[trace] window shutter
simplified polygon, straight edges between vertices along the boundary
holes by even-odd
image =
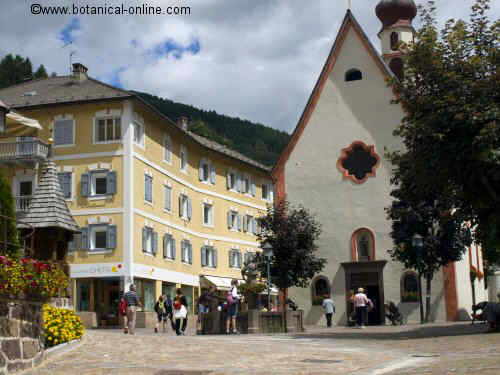
[[[73,120],[60,120],[55,122],[54,127],[54,145],[69,145],[73,144]]]
[[[152,241],[152,249],[153,255],[155,255],[157,254],[158,246],[158,234],[157,232],[153,232],[152,235],[153,236]]]
[[[183,195],[181,193],[179,196],[179,216],[182,217],[183,215],[183,207],[182,203],[183,199]]]
[[[241,253],[239,252],[238,251],[237,256],[238,268],[241,268]]]
[[[84,197],[88,197],[90,194],[90,175],[87,173],[85,173],[81,175],[81,195]]]
[[[58,176],[59,183],[65,199],[71,198],[71,188],[72,174],[70,173],[65,172],[63,173],[59,173]]]
[[[81,232],[81,248],[84,249],[88,250],[90,248],[89,239],[89,228],[87,227],[82,227],[84,228],[80,228]]]
[[[216,170],[214,165],[211,165],[210,168],[210,180],[211,184],[216,184]]]
[[[256,195],[256,185],[252,180],[251,185],[251,194],[254,198]]]
[[[201,251],[201,264],[203,267],[207,265],[206,259],[207,255],[207,250],[205,246],[202,246]]]
[[[243,218],[243,231],[247,232],[248,230],[249,222],[248,218],[249,219],[247,215],[244,215]]]
[[[171,235],[170,238],[172,250],[172,259],[175,259],[176,257],[176,244],[175,240]]]
[[[117,186],[117,180],[116,171],[109,171],[107,175],[107,193],[110,194],[116,194]]]
[[[163,258],[167,258],[167,253],[168,243],[169,241],[168,234],[164,234],[163,239]]]
[[[188,219],[191,220],[192,216],[192,203],[191,198],[188,197],[187,200],[188,198],[187,205],[187,212],[188,210],[187,215]]]
[[[200,160],[199,165],[199,180],[202,181],[204,180],[203,171],[203,160]]]
[[[236,189],[238,192],[242,192],[243,184],[242,176],[239,174],[237,174],[236,179]]]
[[[110,249],[114,249],[116,248],[117,236],[117,229],[116,225],[109,225],[107,231],[107,248]]]
[[[242,229],[242,217],[241,215],[237,215],[237,227],[238,231],[241,231]]]
[[[228,255],[228,266],[231,267],[232,267],[232,258],[233,250],[229,250]]]
[[[72,240],[68,242],[68,252],[71,252],[75,250],[76,248],[76,240],[77,234],[73,234]]]
[[[143,252],[147,252],[147,228],[145,227],[143,227],[142,232],[142,246]]]
[[[230,171],[227,171],[226,173],[226,177],[227,189],[230,190],[231,188],[231,175]]]
[[[192,258],[193,258],[192,248],[192,244],[188,241],[188,250],[189,260],[189,264],[192,264],[193,260]]]
[[[169,211],[171,211],[171,188],[167,186],[165,186],[165,209]]]
[[[227,223],[228,229],[231,229],[231,211],[228,211],[227,214]]]
[[[212,250],[213,264],[214,268],[217,268],[217,250],[216,248],[212,248]]]

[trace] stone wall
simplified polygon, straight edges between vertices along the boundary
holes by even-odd
[[[42,339],[42,303],[17,300],[0,299],[0,375],[3,375],[30,368],[37,366],[43,360],[44,354]]]

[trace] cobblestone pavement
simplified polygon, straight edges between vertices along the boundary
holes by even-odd
[[[197,336],[192,333],[186,336],[177,337],[170,332],[166,334],[155,334],[148,330],[139,330],[135,336],[125,335],[117,330],[88,330],[83,344],[71,352],[54,357],[37,369],[27,374],[34,375],[54,375],[71,374],[86,375],[117,374],[191,375],[244,374],[353,374],[361,375],[446,374],[467,374],[500,375],[500,333],[484,334],[485,325],[459,324],[392,327],[372,327],[362,330],[340,327],[330,329],[311,327],[304,334],[266,335]]]

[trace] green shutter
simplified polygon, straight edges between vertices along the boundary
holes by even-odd
[[[91,174],[85,173],[81,175],[81,195],[84,197],[88,197],[90,194],[90,175]]]

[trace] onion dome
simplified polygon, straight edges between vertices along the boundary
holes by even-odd
[[[377,17],[381,20],[384,28],[391,26],[397,23],[403,25],[411,25],[412,20],[416,17],[417,13],[417,7],[413,0],[381,0],[376,7],[376,13]]]

